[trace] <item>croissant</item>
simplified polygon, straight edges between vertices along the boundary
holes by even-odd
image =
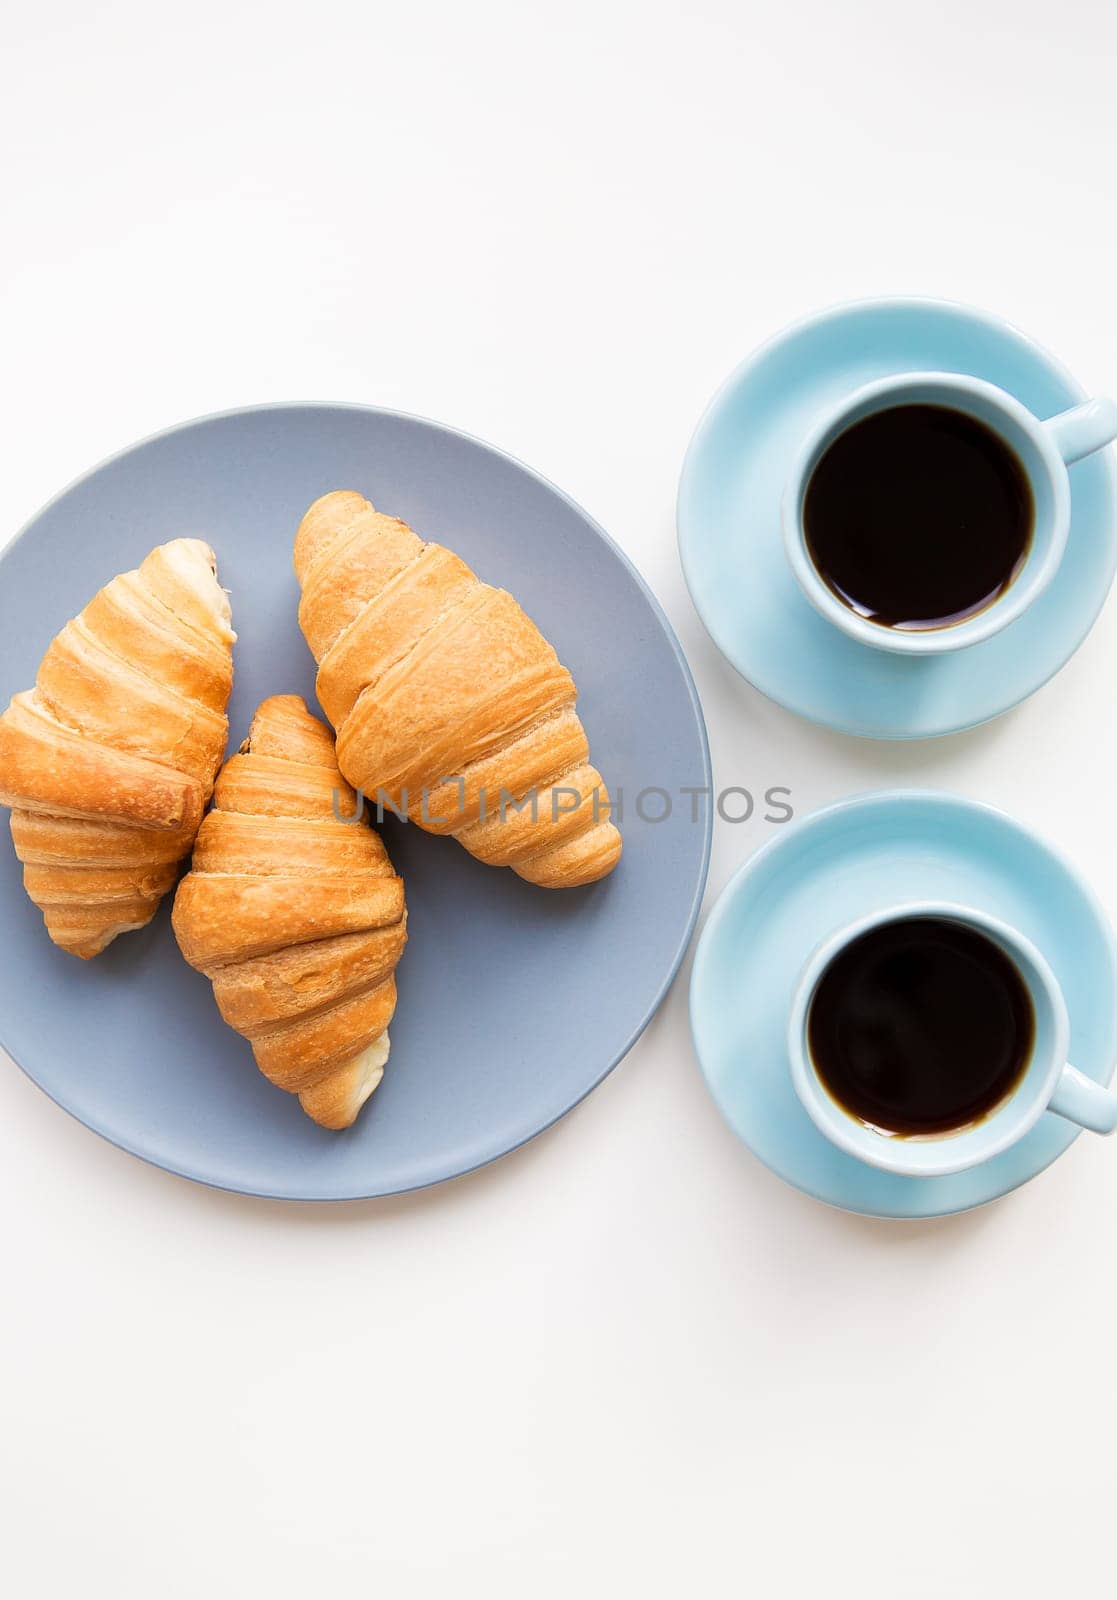
[[[216,781],[215,802],[197,836],[191,870],[179,885],[171,920],[180,948],[189,964],[210,977],[222,1018],[250,1041],[258,1067],[274,1085],[298,1095],[305,1113],[331,1130],[348,1127],[380,1082],[389,1051],[388,1026],[397,1005],[394,973],[406,940],[405,891],[376,832],[360,821],[356,796],[339,774],[332,735],[297,696],[276,696],[260,704],[241,752],[230,758]]]
[[[35,689],[15,695],[0,720],[0,802],[12,808],[11,831],[29,896],[42,912],[49,937],[61,948],[85,959],[95,956],[120,934],[148,924],[193,843],[227,740],[225,709],[233,679],[229,601],[217,583],[213,553],[203,541],[183,538],[156,547],[136,570],[114,577],[54,639],[40,664]]]
[[[317,696],[338,733],[338,764],[349,782],[432,833],[451,834],[476,857],[545,887],[569,887],[598,880],[613,870],[621,851],[621,836],[610,818],[609,796],[599,772],[590,764],[587,736],[575,708],[576,686],[554,650],[510,594],[482,583],[463,560],[437,543],[424,543],[403,521],[380,514],[356,491],[335,491],[317,499],[303,518],[295,540],[294,565],[302,590],[298,621],[318,664]]]

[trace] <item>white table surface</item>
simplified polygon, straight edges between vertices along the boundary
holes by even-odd
[[[372,402],[437,417],[500,444],[569,490],[638,562],[680,633],[704,700],[718,782],[791,787],[796,811],[879,784],[937,784],[1002,804],[1058,841],[1117,912],[1112,719],[1117,623],[1112,604],[1073,663],[1026,707],[988,730],[914,748],[861,743],[798,723],[742,684],[708,642],[688,599],[674,549],[673,492],[689,432],[715,386],[751,345],[807,309],[872,292],[938,293],[998,309],[1058,352],[1089,387],[1117,389],[1116,11],[1099,0],[945,0],[915,7],[888,0],[608,0],[270,4],[48,0],[6,12],[0,27],[0,136],[4,150],[0,522],[6,536],[79,471],[140,435],[214,408],[289,398]],[[542,1139],[478,1175],[415,1197],[329,1209],[253,1202],[201,1189],[120,1154],[64,1115],[13,1067],[0,1073],[3,1310],[0,1327],[0,1585],[14,1596],[510,1597],[585,1594],[941,1598],[1111,1594],[1117,1147],[1086,1137],[1029,1189],[982,1212],[935,1224],[872,1223],[830,1212],[782,1186],[721,1125],[690,1054],[684,970],[659,1018],[604,1087]],[[707,904],[771,829],[761,822],[717,828]]]

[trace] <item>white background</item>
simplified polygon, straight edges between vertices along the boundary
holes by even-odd
[[[1074,662],[1028,706],[990,729],[919,748],[866,745],[795,722],[739,682],[706,639],[685,592],[674,547],[673,498],[684,445],[708,395],[749,347],[807,309],[872,292],[940,293],[999,310],[1057,351],[1090,388],[1117,389],[1116,11],[1102,0],[842,0],[609,0],[161,4],[40,0],[3,14],[0,529],[12,532],[69,478],[137,436],[211,409],[283,398],[366,401],[435,416],[500,444],[563,486],[609,529],[644,571],[681,635],[704,699],[719,782],[791,786],[797,811],[872,786],[918,780],[1000,802],[1056,839],[1117,911],[1111,732],[1117,621],[1111,606]],[[0,1583],[14,1596],[527,1597],[577,1594],[940,1597],[1112,1594],[1113,1325],[1117,1302],[1117,1148],[1087,1137],[1028,1190],[980,1213],[930,1225],[872,1223],[830,1212],[781,1185],[734,1141],[707,1098],[687,1043],[685,971],[661,1014],[621,1069],[557,1129],[493,1168],[434,1193],[332,1209],[253,1202],[203,1190],[121,1155],[63,1115],[13,1067],[0,1074]],[[710,899],[770,830],[759,822],[716,833]]]

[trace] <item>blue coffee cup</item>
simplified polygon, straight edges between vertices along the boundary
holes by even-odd
[[[1049,587],[1062,559],[1070,530],[1071,497],[1068,467],[1117,439],[1117,404],[1105,398],[1088,401],[1043,422],[1005,390],[976,377],[940,372],[917,372],[885,377],[855,390],[816,422],[796,455],[782,498],[782,523],[785,552],[799,587],[818,612],[850,637],[880,650],[923,657],[961,649],[988,639],[1021,616]],[[891,627],[860,614],[838,596],[814,565],[806,535],[804,513],[807,491],[815,468],[834,441],[851,426],[877,413],[906,405],[938,405],[962,412],[993,431],[1017,457],[1030,486],[1035,514],[1030,544],[1022,566],[1003,592],[982,610],[959,621],[917,630]]]
[[[838,1148],[882,1170],[918,1177],[945,1175],[977,1166],[1020,1142],[1045,1113],[1052,1113],[1090,1130],[1108,1134],[1117,1129],[1117,1095],[1068,1064],[1070,1026],[1065,999],[1052,969],[1037,947],[1001,919],[967,906],[927,900],[911,902],[881,910],[844,926],[823,942],[806,963],[794,992],[789,1021],[788,1046],[792,1080],[798,1097],[818,1129]],[[928,1135],[894,1135],[866,1124],[831,1096],[811,1058],[808,1027],[813,997],[832,962],[856,939],[891,922],[922,917],[954,921],[972,929],[997,945],[1012,963],[1027,988],[1033,1010],[1034,1028],[1030,1055],[1013,1089],[983,1117],[956,1130]]]

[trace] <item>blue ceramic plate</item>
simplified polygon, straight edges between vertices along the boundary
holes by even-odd
[[[696,951],[691,980],[691,1022],[697,1053],[711,1091],[726,1120],[758,1157],[790,1184],[837,1207],[874,1216],[916,1218],[961,1211],[1001,1196],[1038,1174],[1069,1146],[1080,1130],[1049,1112],[1018,1145],[975,1169],[948,1176],[919,1178],[878,1171],[832,1145],[810,1119],[792,1087],[786,1037],[791,998],[805,962],[824,939],[852,920],[909,899],[927,897],[975,906],[1003,919],[1032,941],[1048,958],[1066,998],[1071,1024],[1071,1061],[1087,1075],[1108,1084],[1117,1058],[1117,953],[1107,919],[1089,888],[1063,860],[1028,830],[994,809],[945,794],[896,790],[840,802],[793,824],[751,858],[724,890],[706,923]]]
[[[993,718],[1032,694],[1068,660],[1090,630],[1110,586],[1117,561],[1117,500],[1111,448],[1071,467],[1072,522],[1067,551],[1052,586],[1026,614],[995,637],[955,654],[924,658],[888,654],[848,637],[814,610],[795,582],[783,550],[780,517],[782,491],[798,449],[814,421],[861,384],[913,369],[965,373],[994,382],[1044,419],[1086,398],[1084,391],[1051,356],[1009,325],[965,307],[932,300],[895,299],[841,306],[795,324],[761,347],[734,372],[702,418],[688,451],[679,488],[678,527],[683,568],[694,603],[714,641],[741,674],[769,697],[792,711],[840,731],[880,738],[916,738],[949,734]]]
[[[704,725],[692,680],[670,627],[643,581],[600,528],[556,488],[499,451],[432,422],[363,407],[280,405],[200,419],[134,446],[80,480],[40,513],[0,560],[0,700],[30,684],[51,635],[112,575],[135,565],[153,544],[181,535],[204,536],[215,548],[238,634],[230,745],[244,737],[255,705],[268,694],[297,691],[315,708],[313,662],[298,629],[290,546],[303,510],[326,489],[350,486],[459,552],[488,580],[514,591],[574,673],[595,760],[625,804],[623,861],[607,881],[578,891],[546,892],[474,861],[456,844],[389,821],[384,837],[407,886],[410,940],[398,973],[399,999],[386,1078],[354,1128],[340,1135],[319,1130],[256,1071],[248,1045],[220,1022],[208,982],[184,965],[170,931],[168,902],[149,931],[122,937],[102,956],[85,964],[54,949],[24,892],[10,840],[0,841],[0,1035],[10,1053],[54,1100],[116,1144],[174,1172],[221,1187],[274,1197],[337,1199],[387,1194],[453,1177],[507,1152],[551,1124],[596,1086],[629,1049],[662,1001],[692,933],[709,861],[710,803],[674,802],[669,820],[643,823],[634,811],[639,790],[710,786]],[[655,796],[641,806],[650,818],[665,808]]]

